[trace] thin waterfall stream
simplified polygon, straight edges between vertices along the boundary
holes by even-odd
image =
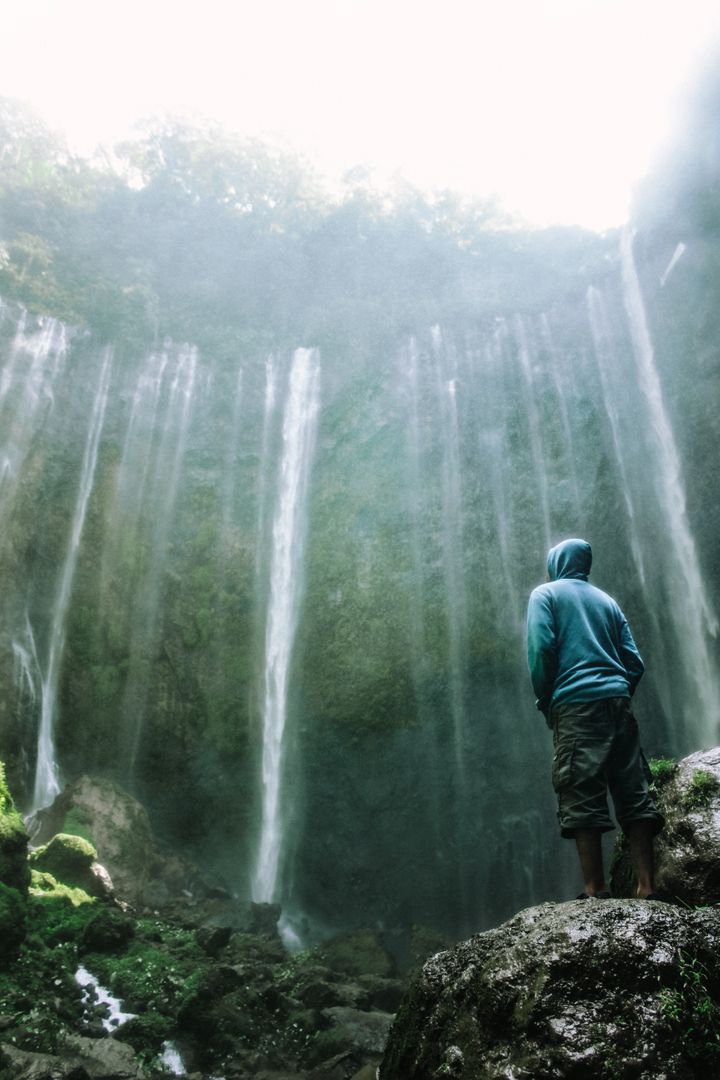
[[[67,551],[53,612],[46,665],[41,684],[41,717],[38,738],[37,757],[33,801],[33,811],[49,805],[61,789],[59,771],[55,753],[54,732],[58,685],[65,640],[66,619],[70,603],[81,538],[94,477],[107,402],[113,354],[109,347],[105,353],[90,421],[81,470],[79,489]]]
[[[285,761],[285,733],[288,705],[288,682],[302,586],[302,570],[307,514],[307,495],[319,407],[320,373],[319,355],[316,350],[298,349],[294,354],[290,373],[288,394],[283,422],[283,439],[277,500],[273,525],[269,599],[266,631],[263,721],[261,833],[253,884],[253,896],[256,901],[270,902],[276,898],[283,840],[283,808],[281,791]]]
[[[685,487],[675,437],[665,404],[633,251],[633,235],[627,227],[622,235],[621,250],[624,296],[638,372],[638,381],[647,405],[647,418],[656,449],[656,466],[654,473],[660,507],[664,517],[674,563],[672,588],[677,614],[678,643],[687,660],[704,723],[705,739],[715,739],[720,718],[720,682],[710,643],[715,642],[718,632],[718,619],[707,599],[695,541],[687,515]],[[688,707],[688,724],[693,722],[694,704]]]

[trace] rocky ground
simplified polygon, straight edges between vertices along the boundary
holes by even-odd
[[[407,973],[445,943],[437,935],[416,928],[395,934],[359,929],[292,956],[277,935],[278,908],[236,902],[217,882],[206,882],[195,868],[156,850],[143,809],[114,785],[85,777],[76,782],[32,825],[36,846],[27,857],[27,838],[5,787],[5,875],[16,887],[0,886],[0,938],[7,962],[0,974],[0,1080],[130,1080],[174,1074],[204,1078],[284,1080],[364,1080],[375,1075],[395,1013],[407,987]],[[94,841],[102,851],[103,864],[98,863]]]
[[[657,884],[669,902],[632,900],[632,876],[626,841],[619,836],[613,861],[613,896],[627,899],[546,904],[520,912],[514,919],[427,961],[396,1016],[380,1071],[380,1080],[427,1080],[453,1076],[462,1080],[710,1080],[720,1073],[720,752],[717,748],[676,761],[655,761],[652,766],[658,804],[666,819],[666,828],[656,841]]]
[[[381,1080],[429,1080],[443,1076],[490,1080],[697,1080],[720,1075],[720,911],[710,909],[691,911],[656,902],[612,900],[546,904],[525,910],[499,928],[478,935],[454,949],[429,959],[400,1010],[380,1073]]]
[[[677,762],[654,763],[655,783],[668,826],[657,844],[658,879],[672,903],[620,899],[539,905],[449,950],[433,932],[414,928],[392,933],[358,929],[291,956],[277,934],[278,908],[239,903],[217,882],[206,881],[196,868],[156,848],[144,810],[114,785],[81,777],[34,824],[33,850],[0,772],[0,1080],[155,1080],[175,1074],[199,1080],[375,1080],[435,1080],[706,1080],[720,1073],[720,753],[717,749]],[[629,895],[628,856],[621,838],[614,862],[614,895]]]

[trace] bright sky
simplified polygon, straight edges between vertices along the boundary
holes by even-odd
[[[6,0],[2,14],[3,46],[0,92],[27,101],[82,152],[122,138],[136,119],[165,110],[201,113],[242,134],[270,136],[306,154],[321,171],[332,177],[356,164],[371,165],[382,179],[398,172],[420,187],[450,187],[482,195],[497,192],[505,204],[536,223],[567,222],[602,228],[624,220],[632,183],[642,175],[673,120],[674,101],[696,66],[698,54],[720,35],[720,4],[715,0],[236,0],[171,0]]]

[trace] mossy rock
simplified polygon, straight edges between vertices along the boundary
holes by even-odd
[[[109,873],[117,896],[133,904],[143,903],[145,887],[156,877],[158,857],[153,841],[147,812],[139,802],[108,779],[81,776],[66,787],[50,807],[38,814],[39,829],[36,841],[48,843],[56,835],[75,835],[95,846],[99,860]]]
[[[26,935],[26,904],[24,896],[16,889],[9,887],[0,881],[0,959],[6,960],[15,957]]]
[[[118,952],[124,949],[135,936],[135,922],[121,912],[111,908],[102,907],[97,913],[87,924],[84,929],[81,940],[81,951],[86,952]]]
[[[163,1043],[171,1037],[174,1031],[173,1021],[167,1017],[155,1012],[151,1012],[146,1014],[134,1016],[120,1027],[113,1037],[118,1041],[124,1042],[130,1045],[137,1053],[141,1053],[146,1059],[151,1059],[161,1053]]]
[[[55,836],[46,844],[32,852],[29,860],[31,869],[48,874],[64,885],[84,889],[92,894],[94,879],[92,868],[93,864],[96,860],[96,849],[86,840],[78,836],[60,833]]]
[[[356,931],[341,935],[326,942],[312,952],[313,958],[334,971],[349,975],[372,974],[387,977],[395,974],[396,966],[394,961],[383,944],[378,933],[370,929],[361,929]]]
[[[27,893],[30,878],[27,860],[27,847],[29,838],[20,815],[16,809],[6,781],[4,764],[0,761],[0,882],[23,894]]]
[[[38,898],[47,899],[63,900],[68,901],[74,908],[83,904],[96,902],[96,898],[90,895],[85,889],[60,882],[51,874],[45,871],[31,870],[30,895]]]

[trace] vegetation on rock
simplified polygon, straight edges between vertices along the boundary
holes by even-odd
[[[27,862],[27,852],[28,836],[21,817],[16,808],[6,781],[4,764],[0,760],[0,882],[22,893],[26,892],[29,884],[29,872]]]

